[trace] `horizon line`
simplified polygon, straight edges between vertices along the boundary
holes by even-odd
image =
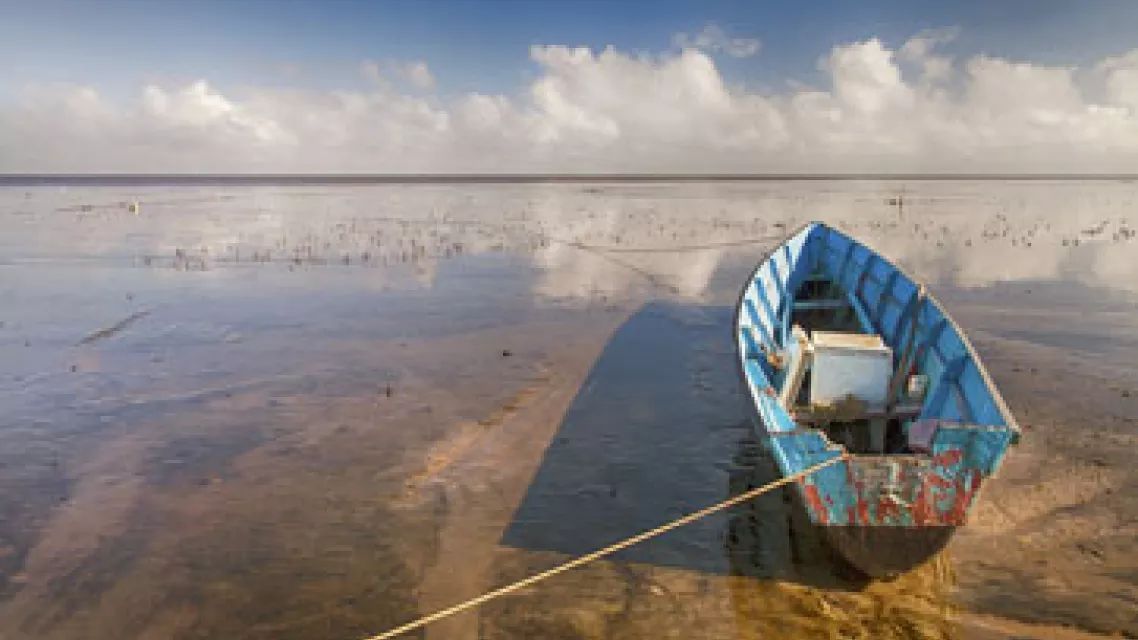
[[[59,186],[113,184],[123,185],[162,184],[285,184],[294,183],[357,184],[500,184],[518,183],[537,184],[545,183],[688,182],[841,181],[1035,181],[1058,180],[1120,181],[1138,180],[1138,173],[912,173],[845,173],[817,174],[801,173],[779,174],[757,173],[696,174],[690,173],[609,173],[589,174],[555,173],[518,174],[496,173],[413,174],[257,173],[201,174],[195,173],[24,173],[20,174],[0,174],[0,186]]]

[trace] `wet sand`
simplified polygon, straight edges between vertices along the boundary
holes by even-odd
[[[752,440],[732,365],[728,315],[739,284],[768,240],[810,217],[834,220],[928,280],[969,333],[1025,430],[1025,439],[944,557],[893,583],[864,584],[833,562],[794,521],[794,509],[779,494],[429,628],[420,638],[599,637],[1091,637],[1063,626],[1138,636],[1138,569],[1131,556],[1138,520],[1132,464],[1138,380],[1130,364],[1138,354],[1133,291],[1102,287],[1135,270],[1127,211],[1135,185],[913,185],[903,214],[890,207],[882,184],[440,187],[157,189],[142,194],[115,189],[4,191],[0,242],[0,565],[0,638],[364,637],[723,498],[770,477],[772,469]],[[142,200],[139,217],[118,203]]]
[[[398,622],[434,604],[456,586],[431,576],[436,567],[467,564],[453,546],[451,527],[459,527],[467,544],[497,537],[509,516],[510,488],[524,486],[523,473],[539,459],[542,427],[549,432],[578,384],[590,350],[596,350],[613,320],[600,318],[600,328],[550,326],[519,337],[498,329],[420,344],[361,345],[375,359],[397,358],[412,372],[387,387],[370,381],[338,381],[334,389],[303,390],[273,382],[200,402],[191,414],[110,427],[102,433],[79,437],[74,454],[63,462],[71,488],[44,518],[0,611],[9,637],[351,637]],[[496,347],[471,354],[471,341]],[[519,354],[502,357],[500,344]],[[513,459],[530,449],[529,462]],[[480,510],[468,515],[473,499]]]

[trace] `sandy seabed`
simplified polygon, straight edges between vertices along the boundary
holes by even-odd
[[[770,467],[751,436],[730,350],[730,305],[756,258],[789,230],[810,219],[824,220],[857,236],[928,283],[970,335],[1026,434],[946,553],[896,582],[866,584],[828,562],[825,550],[797,531],[793,512],[780,493],[426,629],[431,638],[813,638],[1083,638],[1094,632],[1138,636],[1138,479],[1130,455],[1138,441],[1138,321],[1135,310],[1138,184],[1123,182],[836,182],[822,183],[161,188],[3,189],[0,200],[0,638],[362,638],[716,501],[771,476]]]

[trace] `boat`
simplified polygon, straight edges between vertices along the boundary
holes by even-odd
[[[821,222],[812,222],[795,231],[761,260],[740,293],[734,325],[740,376],[752,403],[754,428],[785,478],[832,460],[828,465],[793,482],[789,491],[831,548],[844,561],[870,578],[892,578],[911,569],[944,548],[955,530],[964,525],[984,483],[998,470],[1011,446],[1019,442],[1021,431],[961,328],[927,290],[884,257],[844,233]]]

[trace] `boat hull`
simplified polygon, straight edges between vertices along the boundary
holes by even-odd
[[[911,526],[907,527],[891,526],[831,526],[821,528],[827,542],[846,562],[862,573],[873,578],[888,579],[904,573],[933,557],[946,547],[958,527],[950,526]]]

